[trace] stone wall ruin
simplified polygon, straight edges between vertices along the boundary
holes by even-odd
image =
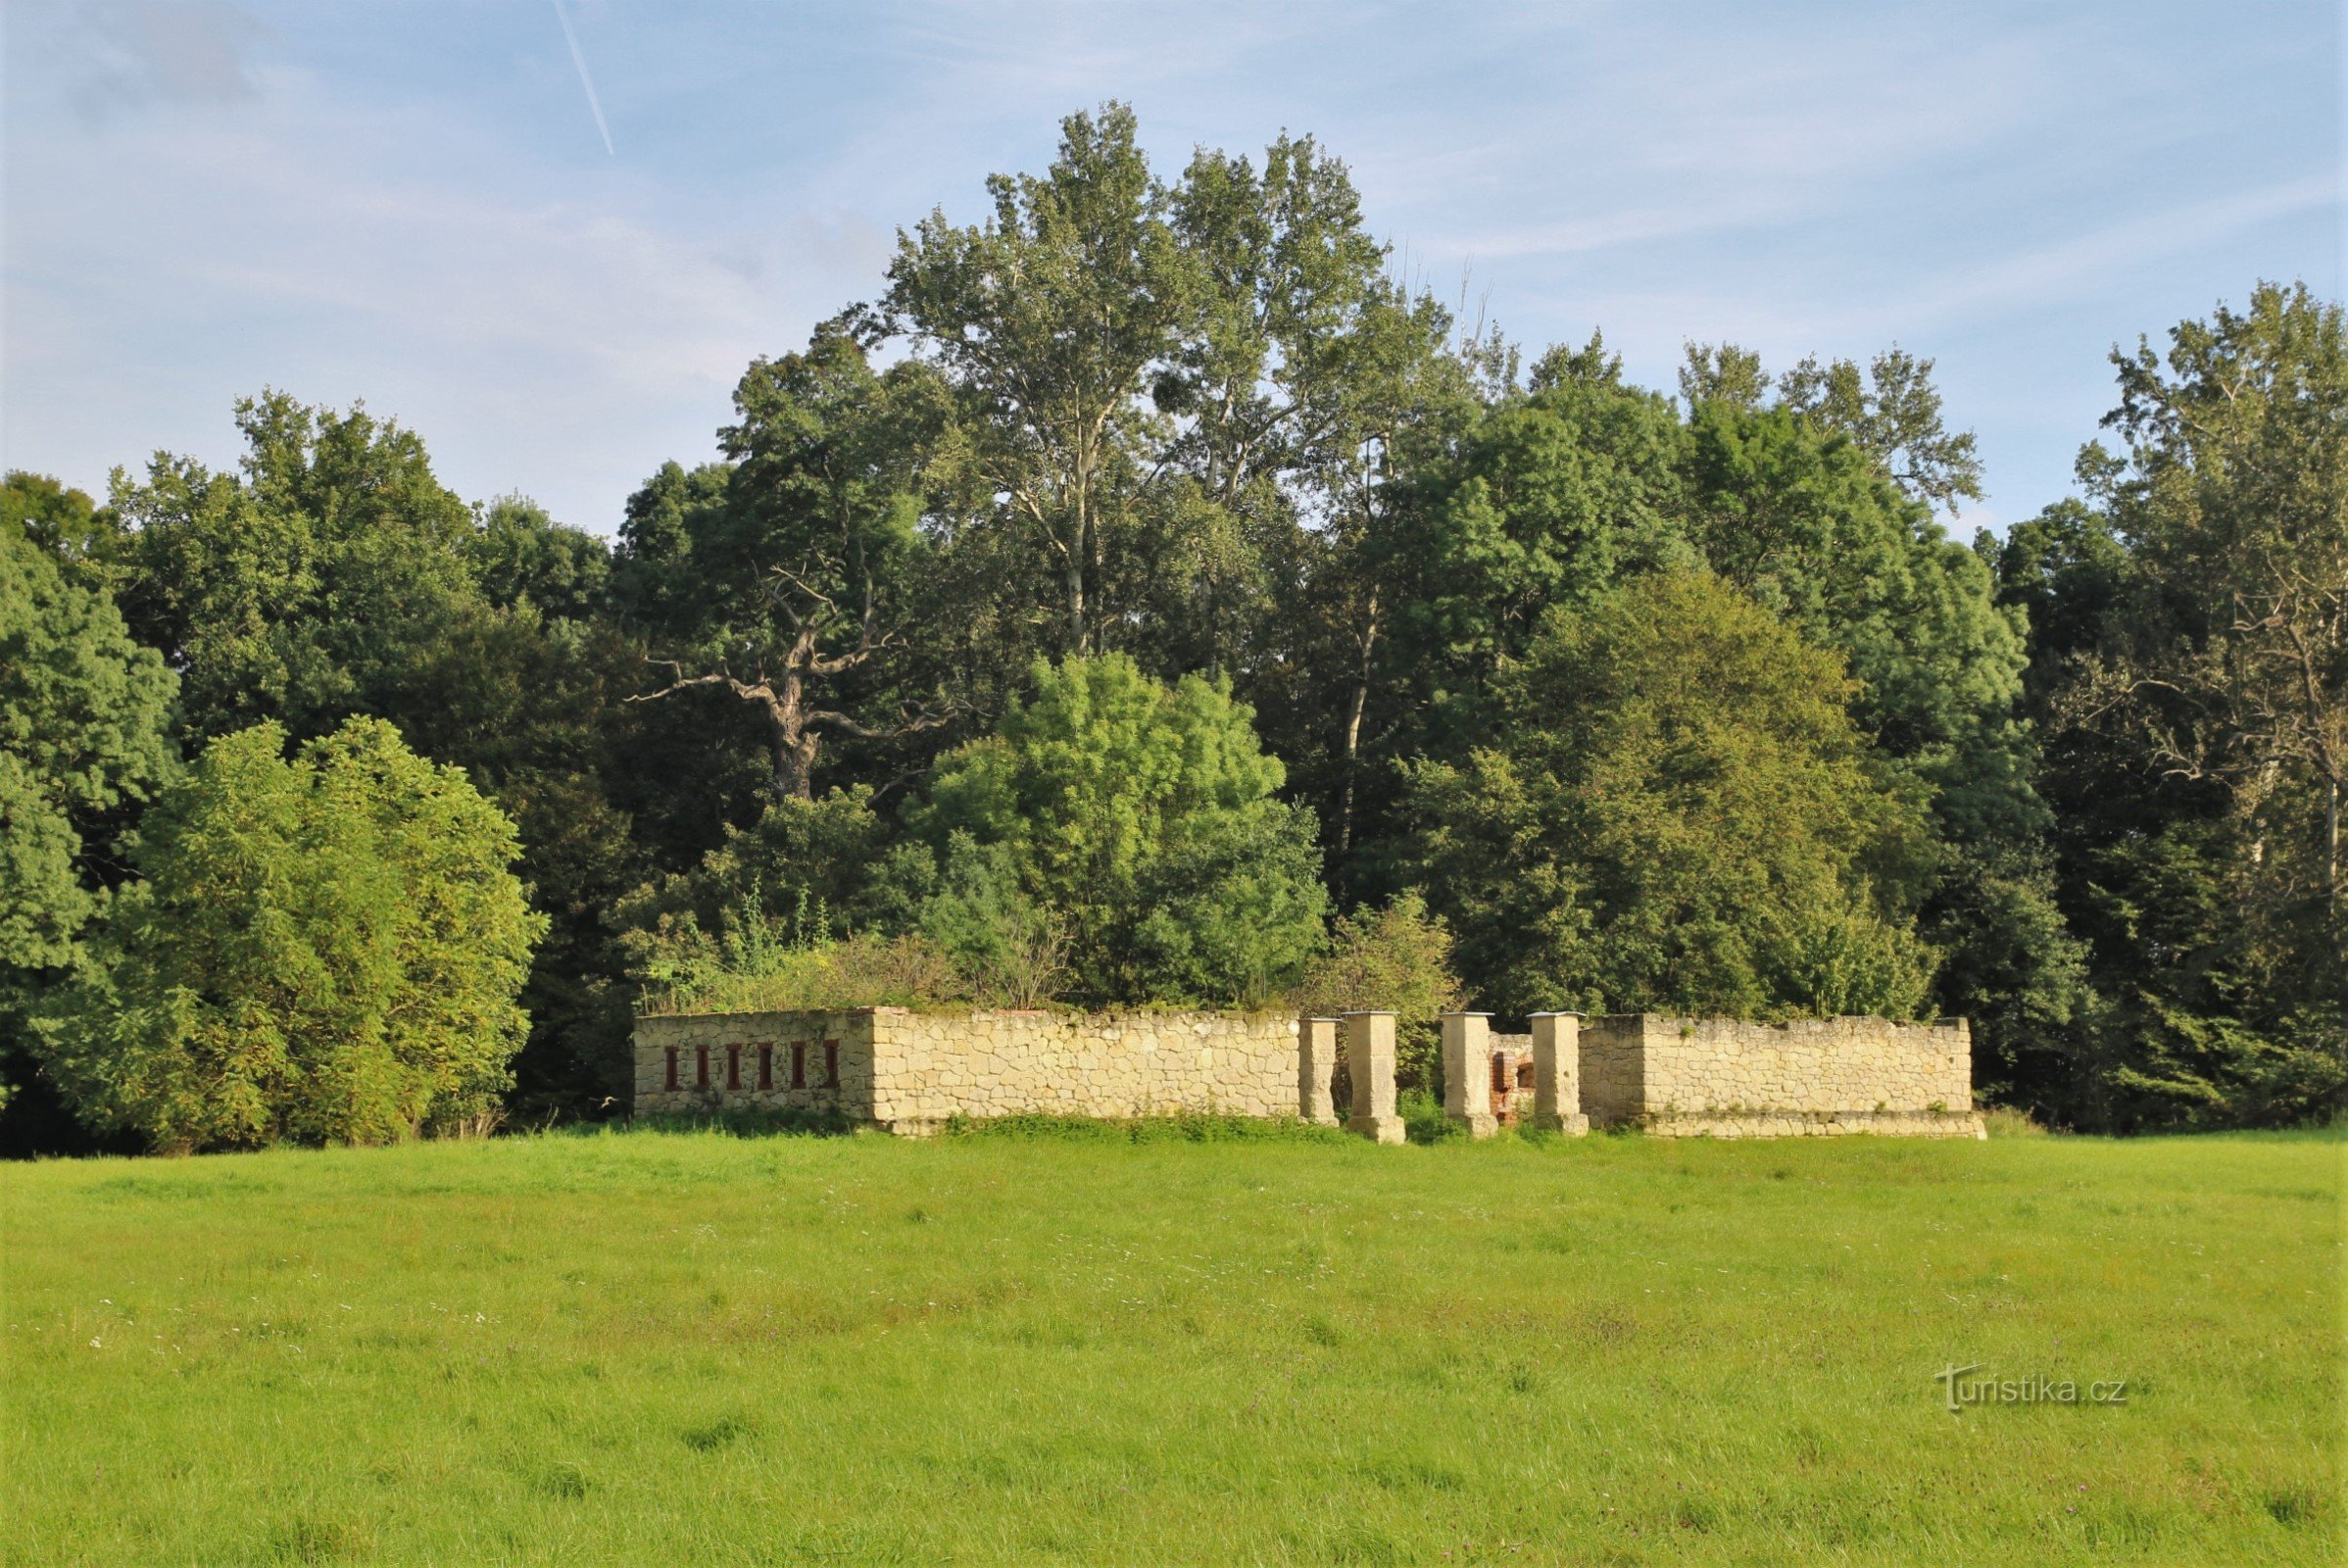
[[[1087,1014],[1035,1010],[924,1011],[875,1007],[822,1011],[655,1015],[637,1021],[635,1105],[639,1112],[711,1112],[735,1107],[833,1112],[853,1123],[919,1136],[954,1118],[1037,1114],[1111,1118],[1206,1112],[1339,1124],[1382,1144],[1403,1141],[1394,1089],[1394,1014],[1367,1010],[1333,1019],[1255,1013],[1129,1011]],[[1797,1020],[1777,1024],[1561,1012],[1535,1014],[1525,1036],[1492,1034],[1486,1013],[1443,1015],[1445,1113],[1473,1137],[1511,1123],[1573,1135],[1597,1125],[1674,1136],[1752,1137],[1873,1134],[1983,1137],[1971,1102],[1971,1034],[1962,1020],[1921,1026],[1869,1017]]]

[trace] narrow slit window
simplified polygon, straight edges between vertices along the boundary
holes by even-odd
[[[709,1048],[706,1045],[696,1047],[696,1087],[705,1090],[710,1087]]]
[[[676,1091],[680,1086],[679,1059],[679,1048],[673,1046],[665,1048],[665,1090]]]
[[[770,1091],[773,1087],[773,1047],[771,1043],[760,1043],[758,1047],[758,1088],[761,1091]]]
[[[839,1043],[836,1039],[824,1041],[824,1069],[826,1086],[837,1088],[840,1082],[839,1071]]]
[[[1493,1094],[1501,1096],[1508,1094],[1510,1087],[1507,1070],[1505,1054],[1496,1053],[1492,1056],[1491,1069],[1491,1087]]]
[[[803,1090],[806,1086],[806,1042],[794,1042],[791,1047],[791,1088]]]
[[[729,1091],[738,1091],[742,1088],[741,1067],[742,1047],[738,1043],[726,1046],[727,1061],[727,1081],[726,1086]]]

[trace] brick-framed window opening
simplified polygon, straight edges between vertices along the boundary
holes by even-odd
[[[727,1062],[727,1078],[726,1089],[737,1092],[742,1088],[741,1067],[742,1045],[738,1044],[731,1044],[726,1047]]]
[[[665,1089],[673,1092],[680,1088],[679,1056],[679,1048],[672,1046],[665,1049]]]
[[[806,1085],[806,1042],[794,1042],[791,1046],[791,1068],[790,1085],[792,1089],[804,1089]]]
[[[824,1065],[825,1083],[827,1087],[837,1088],[840,1082],[839,1069],[839,1041],[835,1039],[824,1041]]]
[[[710,1073],[709,1049],[706,1044],[696,1047],[696,1088],[707,1090],[710,1085]]]
[[[1506,1055],[1502,1053],[1493,1053],[1491,1065],[1491,1087],[1492,1095],[1504,1098],[1512,1091],[1508,1079]]]
[[[758,1087],[761,1092],[773,1089],[773,1047],[771,1043],[760,1043],[758,1047]]]

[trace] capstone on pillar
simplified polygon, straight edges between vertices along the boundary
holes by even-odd
[[[1346,1128],[1381,1144],[1402,1144],[1405,1140],[1404,1124],[1395,1112],[1395,1014],[1390,1011],[1356,1011],[1343,1015],[1345,1056],[1352,1089],[1351,1114]]]
[[[1306,1018],[1299,1021],[1298,1082],[1299,1115],[1307,1122],[1330,1126],[1338,1125],[1339,1119],[1332,1093],[1334,1069],[1337,1060],[1339,1020],[1332,1018]]]
[[[1590,1124],[1580,1105],[1579,1036],[1582,1015],[1573,1011],[1536,1013],[1530,1018],[1535,1073],[1535,1107],[1533,1124],[1536,1128],[1576,1136],[1587,1135]]]
[[[1488,1138],[1496,1134],[1498,1124],[1492,1110],[1491,1092],[1492,1059],[1490,1014],[1478,1012],[1446,1012],[1440,1015],[1444,1078],[1444,1109],[1448,1119],[1464,1127],[1472,1138]]]

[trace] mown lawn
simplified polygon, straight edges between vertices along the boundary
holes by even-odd
[[[5,1169],[5,1558],[12,1563],[445,1562],[2092,1562],[2334,1563],[2341,1530],[2341,1141],[2324,1136],[2100,1141],[1690,1143],[1622,1138],[1378,1149],[1350,1141],[768,1138],[638,1131],[346,1152],[18,1166]],[[2126,1403],[1946,1408],[1934,1374],[1950,1363],[2075,1381],[2127,1380]]]

